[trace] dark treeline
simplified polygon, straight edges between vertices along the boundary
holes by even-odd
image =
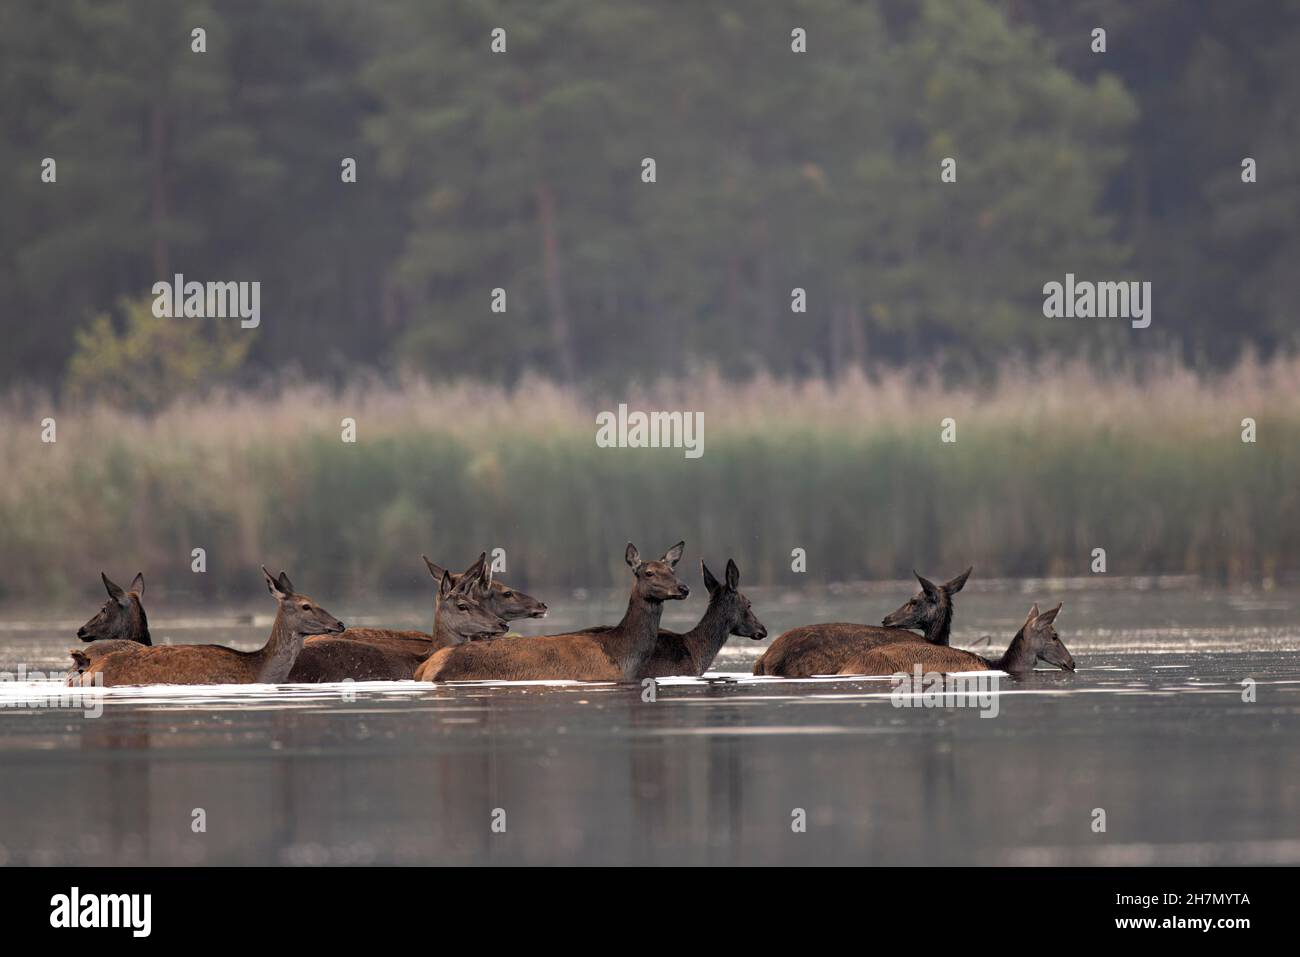
[[[263,323],[236,362],[208,363],[226,376],[256,378],[289,367],[314,380],[405,368],[435,377],[466,374],[508,382],[527,370],[590,383],[681,375],[706,362],[736,376],[760,368],[793,375],[833,375],[845,366],[946,359],[956,372],[980,372],[1008,354],[1083,353],[1112,366],[1146,351],[1178,352],[1197,367],[1228,364],[1248,345],[1264,353],[1295,347],[1300,254],[1300,3],[1094,0],[836,0],[730,5],[572,0],[324,2],[320,0],[60,3],[8,0],[0,10],[0,189],[0,299],[6,336],[0,367],[4,382],[67,387],[78,349],[132,370],[131,348],[105,348],[158,279],[261,280]],[[1041,313],[1043,283],[1065,276],[1153,281],[1154,322],[1140,333],[1119,322],[1046,321]],[[940,161],[957,159],[957,183],[940,183]],[[1257,160],[1259,183],[1242,184],[1241,160]],[[358,182],[340,182],[342,158],[357,159]],[[808,53],[791,53],[792,28],[806,28]],[[40,182],[43,158],[57,159],[57,184]],[[792,288],[807,290],[807,314],[791,313]],[[1091,52],[1093,27],[1107,28],[1107,53]],[[490,52],[493,28],[506,29],[507,53]],[[191,52],[192,28],[206,29],[207,53]],[[496,287],[508,292],[504,316],[488,309]],[[657,183],[642,183],[644,158],[655,159]]]

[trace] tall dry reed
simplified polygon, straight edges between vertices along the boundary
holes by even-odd
[[[512,579],[539,585],[603,585],[619,581],[622,544],[632,538],[647,552],[682,538],[719,565],[734,555],[750,581],[794,583],[905,574],[915,564],[946,574],[973,562],[988,574],[1087,574],[1093,547],[1106,548],[1110,573],[1192,572],[1230,581],[1300,571],[1300,360],[1245,361],[1227,375],[1205,380],[1171,362],[1140,379],[1102,376],[1083,365],[1004,366],[993,387],[948,387],[935,376],[903,371],[795,383],[760,376],[740,385],[711,374],[629,388],[625,394],[594,396],[537,379],[506,389],[468,383],[367,383],[340,390],[301,384],[275,392],[232,392],[182,401],[149,418],[102,407],[50,408],[30,398],[13,398],[0,408],[0,447],[7,478],[0,486],[0,588],[7,599],[41,600],[88,592],[102,567],[126,576],[137,568],[197,595],[243,594],[259,562],[289,567],[309,592],[423,588],[421,551],[455,564],[492,545],[506,548]],[[705,454],[691,461],[674,449],[599,449],[594,445],[595,414],[622,401],[635,408],[703,411]],[[1258,443],[1241,443],[1241,419],[1258,420]],[[57,419],[57,443],[39,441],[43,416]],[[208,573],[191,574],[191,549],[206,550]],[[940,443],[940,420],[957,422],[957,443]],[[344,417],[357,420],[357,444],[339,440]],[[808,554],[807,576],[790,571],[794,547]]]

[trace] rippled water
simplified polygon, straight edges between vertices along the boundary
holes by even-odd
[[[1151,580],[1099,588],[1092,582],[973,583],[958,599],[956,644],[989,634],[1000,651],[1032,600],[1066,602],[1058,625],[1080,668],[999,680],[991,719],[975,708],[895,707],[889,679],[784,681],[747,675],[763,644],[734,637],[715,665],[718,681],[667,679],[649,703],[638,688],[574,683],[434,686],[406,683],[329,686],[110,689],[79,694],[36,680],[0,682],[0,861],[11,863],[1300,863],[1300,594],[1287,590],[1250,595]],[[876,621],[908,594],[898,585],[807,593],[750,592],[770,632],[814,620]],[[69,637],[94,607],[58,616],[13,611],[0,615],[0,663],[6,670],[62,668]],[[253,648],[269,628],[270,602],[210,618],[168,612],[162,599],[149,604],[155,640],[226,642]],[[530,634],[617,618],[621,596],[559,600],[550,621],[521,625]],[[429,611],[414,604],[387,615],[393,625],[418,626]],[[665,623],[688,625],[704,604],[694,597]],[[1244,680],[1255,681],[1255,702],[1243,701]],[[1106,832],[1093,832],[1097,808],[1105,811]]]

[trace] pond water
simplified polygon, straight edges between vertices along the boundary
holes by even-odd
[[[890,679],[753,679],[749,668],[766,643],[733,637],[706,680],[665,679],[649,703],[637,687],[574,683],[437,686],[413,683],[120,689],[72,694],[30,672],[63,669],[72,634],[96,607],[52,615],[24,609],[0,613],[0,751],[0,864],[616,863],[1010,864],[1300,864],[1300,592],[1221,592],[1181,580],[1116,582],[974,582],[957,598],[955,645],[989,634],[1002,649],[1032,601],[1066,603],[1057,626],[1079,669],[1000,678],[987,707],[897,707]],[[772,635],[811,620],[877,621],[911,592],[908,585],[748,593]],[[214,616],[169,611],[162,599],[148,602],[155,640],[258,645],[269,628],[270,601]],[[617,619],[622,595],[554,600],[548,621],[517,623],[525,634]],[[432,611],[415,602],[389,613],[388,624],[417,628]],[[697,595],[664,619],[670,627],[688,626],[704,607]],[[380,623],[361,609],[348,623]]]

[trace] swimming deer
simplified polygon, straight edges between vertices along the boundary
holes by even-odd
[[[450,574],[453,585],[457,585],[467,576],[478,579],[478,584],[468,596],[489,612],[506,621],[524,618],[544,618],[548,611],[546,604],[493,578],[492,571],[486,560],[486,553],[481,553],[477,561],[462,574],[452,573],[421,555],[439,590],[445,574]],[[378,645],[392,651],[401,651],[422,656],[456,642],[438,638],[436,621],[438,598],[435,590],[435,626],[433,636],[425,632],[362,627],[349,628],[337,639],[346,639]],[[338,640],[332,637],[328,639],[309,639],[308,646],[322,640]]]
[[[451,573],[453,584],[458,584],[463,575],[472,573],[477,565],[481,567],[479,588],[474,597],[488,610],[507,621],[528,618],[542,619],[546,617],[549,606],[535,598],[494,579],[491,567],[486,561],[486,553],[481,553],[479,559],[464,573],[459,574]],[[440,583],[446,570],[423,555],[423,560],[435,581]]]
[[[911,674],[918,665],[925,672],[952,672],[998,670],[1013,674],[1032,672],[1039,660],[1070,671],[1075,669],[1074,660],[1059,638],[1054,622],[1061,609],[1061,605],[1040,614],[1036,602],[1031,609],[1025,622],[1013,638],[1006,652],[998,658],[989,658],[959,649],[917,641],[891,643],[860,652],[850,657],[840,671],[840,675],[891,675],[901,672]]]
[[[548,636],[497,639],[492,641],[467,643],[435,652],[417,671],[417,680],[433,681],[486,679],[497,680],[528,680],[567,679],[601,681],[635,681],[654,652],[664,601],[687,598],[690,589],[673,573],[684,549],[684,542],[677,543],[659,560],[643,561],[633,543],[626,546],[625,559],[635,578],[625,615],[618,625]]]
[[[460,644],[467,641],[495,637],[508,631],[507,623],[482,605],[474,597],[479,588],[478,575],[463,574],[454,585],[452,575],[444,570],[440,584],[433,640],[426,638],[417,642],[399,638],[369,641],[346,638],[347,631],[335,636],[313,638],[307,641],[288,676],[288,681],[313,683],[339,681],[412,680],[418,667],[435,650]]]
[[[639,674],[641,678],[683,675],[700,676],[707,670],[731,634],[758,640],[767,637],[767,630],[755,616],[748,598],[738,590],[739,571],[734,561],[729,559],[725,570],[724,583],[719,583],[702,559],[700,564],[709,602],[703,617],[693,629],[681,634],[660,628],[653,655]]]
[[[974,567],[948,582],[938,585],[912,571],[922,588],[916,595],[882,620],[882,627],[845,623],[832,623],[803,626],[786,632],[777,638],[755,664],[752,674],[788,677],[808,677],[814,675],[837,674],[851,655],[891,642],[917,640],[918,636],[910,629],[921,629],[926,642],[937,645],[948,646],[953,612],[952,596],[961,590]]]
[[[133,648],[110,653],[91,662],[80,677],[82,684],[90,685],[98,674],[105,686],[169,684],[282,683],[286,680],[307,636],[342,633],[344,625],[309,598],[296,592],[283,570],[276,579],[263,565],[262,570],[269,590],[279,605],[269,640],[257,651],[245,652],[218,645],[171,645]]]
[[[77,637],[88,644],[82,648],[70,649],[74,664],[67,677],[70,683],[94,660],[115,651],[130,650],[134,645],[152,646],[147,618],[142,602],[144,583],[142,573],[137,573],[127,591],[111,581],[101,570],[101,578],[109,596],[108,600],[98,613],[77,631]]]

